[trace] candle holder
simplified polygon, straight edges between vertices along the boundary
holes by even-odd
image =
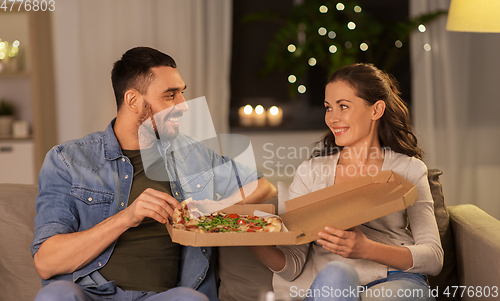
[[[239,119],[241,125],[245,127],[248,127],[253,126],[253,121],[255,112],[254,111],[251,105],[245,105],[247,106],[240,107],[238,111]]]
[[[266,125],[266,113],[264,107],[261,105],[257,105],[255,109],[254,120],[254,126],[262,127]]]
[[[277,126],[281,125],[283,117],[283,113],[282,109],[276,106],[271,106],[267,111],[267,115],[268,125],[271,126]]]

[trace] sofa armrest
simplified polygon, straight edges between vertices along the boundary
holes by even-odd
[[[475,287],[480,286],[484,292],[485,287],[489,286],[490,290],[493,286],[500,286],[500,221],[494,218],[479,208],[473,205],[468,204],[448,207],[454,239],[457,265],[458,280],[460,286]],[[467,291],[460,300],[473,300],[478,299],[474,296],[471,298],[467,296]]]

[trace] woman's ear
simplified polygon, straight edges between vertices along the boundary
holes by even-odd
[[[139,92],[134,89],[130,89],[125,92],[124,97],[124,101],[123,106],[127,108],[129,110],[133,112],[138,113],[140,112],[140,108],[141,96]]]
[[[383,100],[379,100],[374,104],[372,106],[373,109],[372,120],[375,120],[373,121],[380,119],[383,115],[385,111],[386,105],[384,101]]]

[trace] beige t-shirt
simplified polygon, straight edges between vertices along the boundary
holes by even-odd
[[[443,262],[443,250],[441,246],[437,225],[434,214],[434,207],[427,176],[427,168],[421,160],[388,150],[386,150],[382,170],[392,170],[407,179],[416,186],[419,196],[413,205],[404,210],[396,212],[364,224],[358,227],[369,239],[390,245],[407,247],[411,252],[413,259],[413,267],[406,271],[410,272],[436,276],[440,272]],[[376,262],[360,259],[348,259],[325,250],[317,241],[308,244],[293,246],[279,246],[286,256],[286,266],[280,271],[274,271],[288,282],[294,280],[301,272],[309,252],[313,252],[310,257],[313,261],[313,276],[317,274],[326,264],[332,261],[346,262],[355,268],[358,273],[362,286],[375,280],[387,277],[387,272],[394,269]],[[339,154],[314,158],[302,163],[297,170],[294,180],[289,189],[290,198],[298,197],[334,184],[335,172]]]

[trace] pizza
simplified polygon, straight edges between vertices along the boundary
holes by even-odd
[[[281,219],[275,216],[267,217],[260,217],[252,215],[241,215],[233,213],[229,214],[218,212],[204,215],[191,205],[192,200],[189,199],[181,203],[181,209],[175,209],[172,220],[173,222],[173,228],[201,233],[216,233],[239,232],[280,232],[282,223]]]

